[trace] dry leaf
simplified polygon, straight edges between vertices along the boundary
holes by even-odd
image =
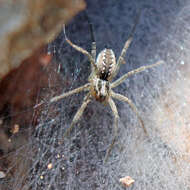
[[[120,178],[120,180],[119,180],[125,187],[129,187],[130,186],[135,182],[134,179],[133,179],[129,176],[125,176],[127,177]]]

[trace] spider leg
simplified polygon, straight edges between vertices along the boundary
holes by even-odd
[[[64,98],[68,96],[72,95],[76,93],[78,93],[86,89],[90,86],[90,83],[88,83],[84,85],[75,89],[68,92],[62,94],[58,96],[56,96],[50,99],[50,103],[52,103]]]
[[[140,68],[131,71],[125,74],[121,77],[115,81],[111,84],[111,88],[114,88],[121,84],[124,80],[130,76],[143,71],[150,68],[157,66],[164,63],[163,61],[159,61],[154,64],[146,66],[138,67]]]
[[[86,50],[74,44],[67,38],[65,30],[65,26],[64,24],[63,29],[66,41],[68,44],[78,51],[87,56],[89,60],[92,65],[92,68],[93,66],[96,71],[97,71],[97,65],[96,67],[95,62],[93,56]]]
[[[81,117],[86,107],[89,103],[91,101],[90,96],[88,93],[84,98],[83,102],[81,106],[78,110],[74,117],[70,126],[66,131],[63,136],[64,137],[65,137],[69,136],[72,129],[77,122]]]
[[[133,27],[127,40],[125,43],[120,55],[117,62],[117,66],[116,71],[114,76],[117,74],[122,63],[125,63],[125,59],[124,58],[126,54],[127,50],[129,47],[133,39],[133,37],[135,30],[140,18],[141,12],[141,10],[140,10],[135,20],[134,26]]]
[[[123,101],[129,104],[131,108],[135,113],[138,118],[143,129],[146,135],[147,133],[147,131],[144,125],[142,118],[141,118],[139,113],[138,112],[138,111],[136,107],[131,100],[127,98],[127,97],[117,93],[115,93],[112,91],[111,95],[112,97],[121,101]]]
[[[92,43],[91,48],[91,54],[94,60],[95,63],[96,55],[96,46],[95,37],[94,33],[93,26],[88,16],[87,11],[85,11],[85,15],[86,19],[88,22],[89,27],[90,31],[91,39]]]
[[[114,136],[110,145],[106,153],[106,155],[104,161],[105,162],[107,162],[107,160],[113,147],[113,145],[114,145],[118,135],[118,123],[119,117],[116,105],[115,104],[111,97],[110,97],[108,101],[109,104],[113,113],[114,117]]]
[[[49,102],[52,103],[64,98],[73,94],[78,93],[86,89],[88,89],[88,88],[90,85],[90,83],[88,83],[84,85],[68,92],[62,94],[54,97],[50,99],[50,100],[46,102],[47,101],[43,102],[42,102],[34,106],[34,108],[36,108],[40,106],[44,105],[44,104]]]

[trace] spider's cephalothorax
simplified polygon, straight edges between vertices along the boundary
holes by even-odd
[[[92,82],[91,88],[90,91],[91,91],[90,93],[92,96],[93,97],[98,101],[101,102],[107,101],[109,97],[110,91],[110,83],[108,81],[100,79],[101,78],[94,78]]]
[[[76,45],[71,42],[66,36],[65,31],[65,26],[64,28],[64,32],[66,40],[73,48],[87,56],[91,64],[91,73],[88,80],[88,83],[82,86],[75,89],[52,98],[49,102],[55,102],[61,99],[71,95],[82,91],[86,91],[88,92],[84,99],[82,104],[75,115],[73,119],[70,127],[65,131],[64,137],[68,135],[73,127],[80,118],[84,111],[87,105],[91,102],[93,98],[98,101],[103,103],[107,103],[110,107],[113,113],[114,119],[114,137],[107,151],[105,159],[106,161],[117,137],[118,121],[119,117],[118,113],[117,108],[113,100],[116,99],[128,103],[129,105],[136,114],[145,133],[147,133],[142,120],[135,106],[130,99],[123,95],[114,92],[113,89],[118,86],[122,83],[130,76],[143,71],[150,68],[160,65],[164,61],[160,61],[154,64],[147,66],[143,66],[137,69],[131,71],[125,74],[114,82],[111,82],[116,75],[122,63],[124,63],[124,57],[129,46],[132,40],[134,31],[138,21],[139,17],[138,16],[133,28],[131,34],[125,44],[117,61],[116,61],[114,53],[111,49],[105,49],[101,51],[96,60],[96,42],[92,39],[94,39],[92,25],[91,25],[92,46],[91,53]]]
[[[115,55],[112,49],[105,49],[101,51],[98,55],[96,62],[97,67],[98,71],[97,75],[98,75],[99,78],[106,81],[110,81],[111,80],[113,76],[112,74],[115,72],[116,68],[116,60]]]

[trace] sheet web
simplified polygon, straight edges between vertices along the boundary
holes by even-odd
[[[168,0],[164,2],[158,1],[148,1],[143,4],[136,1],[118,1],[100,2],[98,0],[88,3],[88,14],[94,24],[98,53],[108,43],[118,56],[129,33],[138,9],[142,8],[142,15],[135,34],[134,40],[126,56],[126,64],[122,65],[118,77],[125,73],[140,66],[152,64],[161,59],[165,61],[164,65],[151,69],[129,78],[115,90],[131,99],[139,110],[148,132],[148,138],[144,133],[135,115],[127,104],[115,101],[120,115],[119,128],[119,137],[112,151],[108,163],[103,163],[104,156],[113,136],[113,117],[109,107],[96,102],[89,103],[81,119],[73,130],[69,138],[65,140],[63,144],[59,144],[65,130],[71,122],[74,115],[80,106],[85,93],[81,93],[66,98],[52,105],[47,103],[43,109],[39,124],[31,134],[30,140],[17,151],[22,158],[23,168],[26,164],[26,174],[23,178],[18,168],[18,176],[12,182],[14,189],[30,189],[34,190],[43,189],[65,190],[106,189],[124,189],[119,182],[119,177],[130,176],[136,181],[129,189],[190,189],[189,178],[190,174],[189,157],[189,110],[188,106],[190,90],[189,73],[190,69],[189,62],[189,51],[190,27],[188,22],[190,18],[190,6],[188,1],[173,1],[172,5]],[[56,88],[61,93],[75,88],[86,83],[91,69],[86,57],[75,51],[65,43],[64,36],[61,34],[50,46],[48,51],[54,55],[54,60],[59,66],[58,71],[63,81],[63,85]],[[89,50],[90,46],[90,38],[86,21],[81,13],[67,28],[68,37],[77,44]],[[51,92],[45,100],[57,94],[50,81],[49,88]]]

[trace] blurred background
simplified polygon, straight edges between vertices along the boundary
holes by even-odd
[[[3,72],[0,85],[0,190],[13,190],[27,189],[38,190],[45,189],[84,190],[88,189],[97,190],[107,189],[122,190],[126,188],[118,181],[121,177],[130,176],[136,181],[127,189],[168,189],[189,189],[190,164],[190,112],[189,108],[190,98],[190,67],[189,63],[190,47],[189,43],[190,37],[190,4],[188,0],[142,1],[138,0],[130,1],[115,0],[103,1],[98,0],[70,1],[74,4],[63,3],[63,7],[60,6],[60,0],[55,0],[57,6],[43,9],[41,4],[36,8],[30,4],[33,15],[29,15],[30,24],[26,24],[26,29],[16,33],[14,30],[23,20],[14,16],[10,22],[6,22],[7,16],[1,23],[9,24],[6,30],[0,29],[2,36],[2,48],[4,52],[0,54],[3,63],[17,63],[13,70]],[[50,98],[75,88],[87,82],[90,71],[90,65],[86,56],[75,50],[66,43],[62,28],[65,22],[67,36],[71,41],[89,51],[91,47],[91,40],[88,23],[83,10],[87,11],[88,16],[93,25],[97,47],[97,54],[106,47],[112,48],[118,58],[130,33],[139,10],[141,10],[141,16],[134,35],[133,41],[127,52],[125,60],[126,64],[122,65],[116,78],[138,67],[152,64],[160,60],[164,60],[165,64],[132,76],[114,90],[131,99],[138,109],[149,135],[145,135],[135,114],[127,104],[115,100],[120,117],[119,124],[119,137],[111,153],[107,163],[103,163],[106,151],[113,137],[113,117],[110,108],[94,101],[88,105],[81,119],[73,130],[70,137],[60,145],[64,132],[69,126],[76,112],[82,103],[85,93],[77,94],[66,98],[52,105],[48,104]],[[14,31],[7,44],[5,32],[12,27]],[[41,107],[33,109],[35,105],[41,101],[48,102]],[[41,20],[32,26],[31,16]],[[14,8],[16,15],[25,15],[26,13]],[[46,11],[46,14],[42,15],[42,10]],[[40,11],[39,15],[35,16]]]

